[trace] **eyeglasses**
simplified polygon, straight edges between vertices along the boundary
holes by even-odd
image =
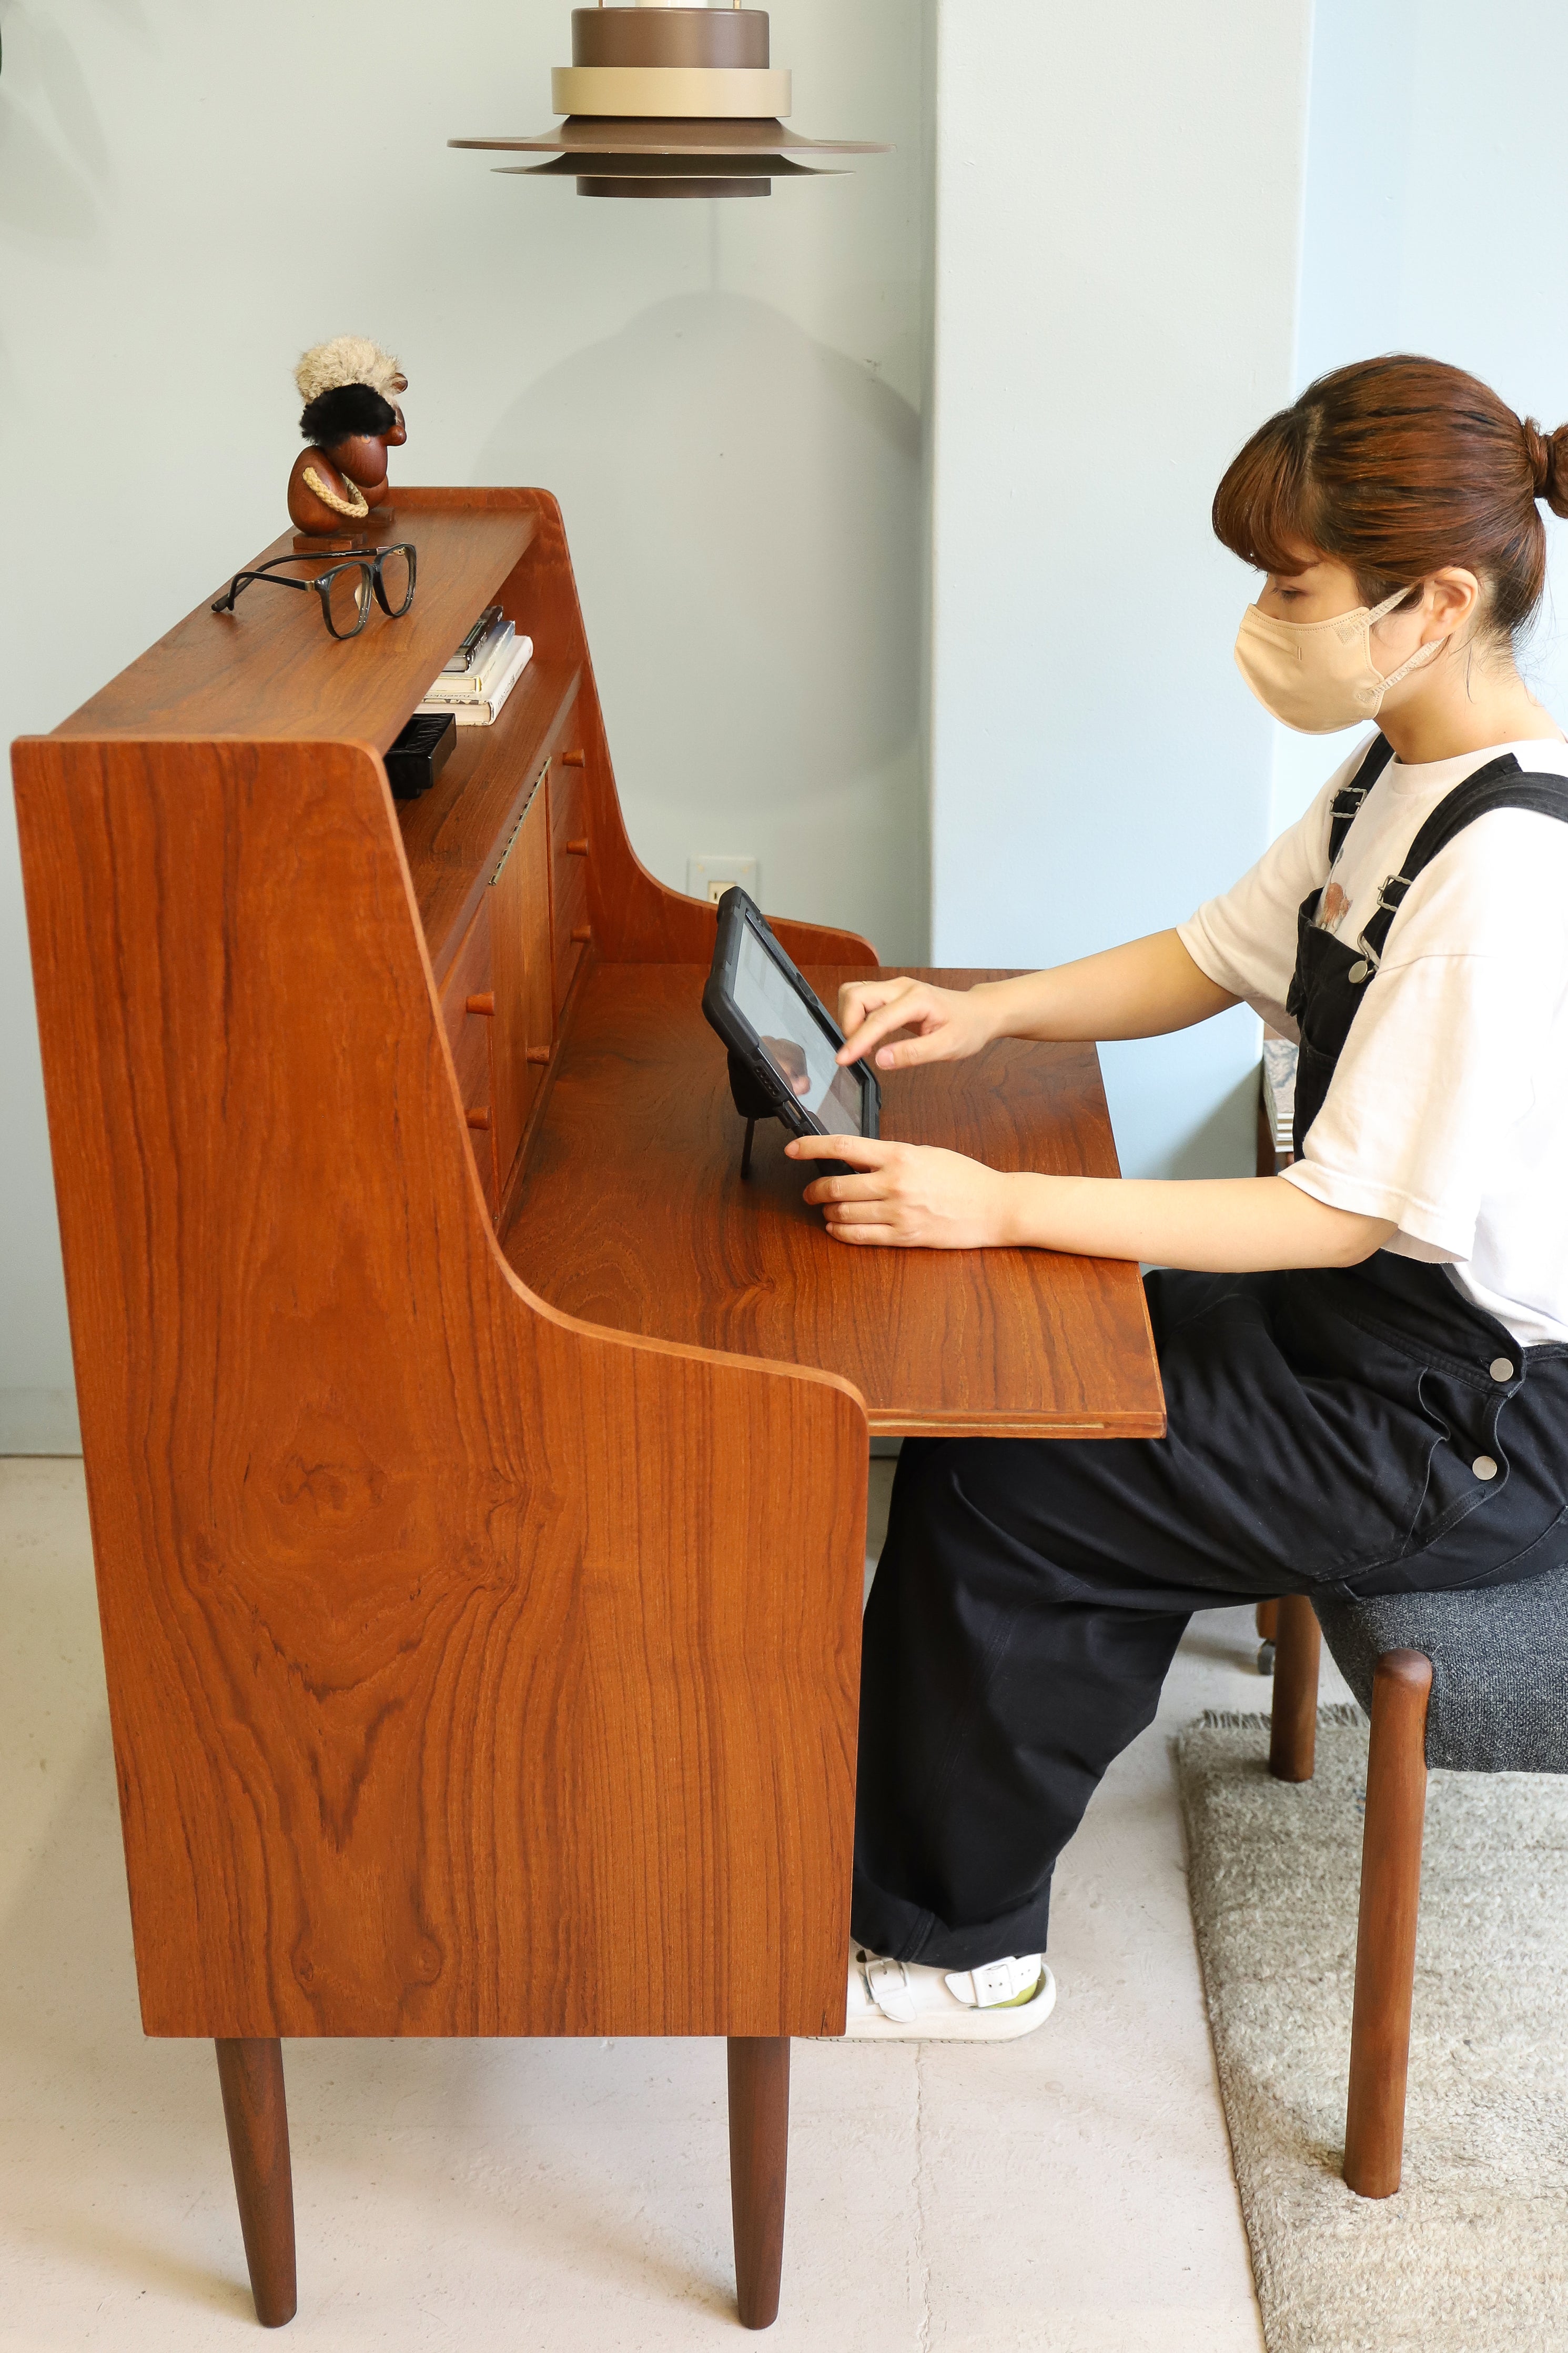
[[[319,596],[327,629],[335,638],[349,638],[362,631],[368,618],[373,596],[389,618],[406,614],[415,595],[417,554],[414,543],[390,544],[373,553],[354,556],[307,579],[292,578],[273,568],[279,565],[321,560],[308,555],[284,555],[235,575],[226,595],[212,603],[213,612],[233,611],[237,596],[255,581],[314,593]]]

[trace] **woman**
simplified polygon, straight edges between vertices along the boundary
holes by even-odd
[[[1531,1576],[1568,1556],[1568,745],[1519,677],[1513,647],[1541,602],[1546,563],[1538,499],[1568,515],[1568,427],[1546,438],[1479,382],[1435,361],[1393,356],[1331,374],[1259,429],[1226,471],[1213,507],[1219,539],[1268,576],[1239,630],[1237,664],[1265,707],[1299,730],[1325,733],[1370,718],[1377,727],[1244,880],[1177,928],[1052,971],[954,993],[903,978],[843,991],[844,1060],[903,1069],[973,1054],[998,1037],[1114,1039],[1180,1029],[1243,1000],[1300,1041],[1294,1166],[1274,1178],[1126,1183],[997,1173],[950,1152],[845,1138],[798,1140],[789,1151],[855,1165],[806,1188],[847,1246],[1032,1246],[1155,1262],[1146,1288],[1169,1411],[1163,1440],[907,1442],[865,1630],[849,2031],[999,2038],[1040,2023],[1055,1995],[1044,1956],[1052,1865],[1110,1760],[1150,1720],[1190,1612],[1288,1591],[1356,1593],[1471,1587]]]

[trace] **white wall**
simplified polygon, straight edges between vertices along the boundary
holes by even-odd
[[[770,904],[863,928],[895,957],[923,951],[925,859],[920,702],[923,174],[921,0],[784,0],[772,19],[775,59],[795,69],[798,128],[896,142],[850,175],[738,203],[605,203],[490,174],[488,157],[447,151],[448,135],[547,125],[550,66],[569,58],[568,0],[391,0],[213,7],[187,0],[14,0],[0,17],[0,733],[47,729],[284,525],[283,486],[299,441],[290,366],[304,344],[346,329],[376,335],[405,361],[410,441],[393,466],[406,480],[542,482],[562,496],[631,832],[656,871],[682,887],[690,851],[754,852]],[[69,1366],[9,792],[0,819],[0,1452],[72,1445]]]
[[[1568,13],[1544,0],[1496,0],[1482,13],[1462,0],[1385,0],[1372,10],[1353,0],[1316,0],[1297,389],[1327,369],[1396,349],[1429,354],[1470,370],[1548,428],[1568,420],[1568,322],[1557,257],[1568,206],[1568,146],[1563,136],[1561,93],[1568,69]],[[1552,586],[1522,663],[1531,685],[1562,723],[1568,724],[1568,601],[1563,591],[1568,531],[1545,511]],[[1275,769],[1278,826],[1298,816],[1356,738],[1288,738],[1282,736]]]
[[[1049,0],[945,0],[938,40],[932,839],[933,953],[942,963],[1049,963],[1169,924],[1247,868],[1268,835],[1271,729],[1235,673],[1230,652],[1251,576],[1211,538],[1209,503],[1224,465],[1290,387],[1307,72],[1308,0],[1213,0],[1198,10],[1147,0],[1090,10]],[[1230,1173],[1252,1166],[1258,1025],[1241,1009],[1180,1039],[1108,1048],[1103,1058],[1123,1165],[1130,1173]]]

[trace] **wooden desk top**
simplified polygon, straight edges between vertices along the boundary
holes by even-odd
[[[519,1277],[548,1302],[585,1320],[644,1335],[830,1370],[851,1379],[865,1397],[874,1433],[1156,1437],[1164,1431],[1163,1396],[1136,1265],[1035,1251],[946,1252],[857,1250],[833,1242],[800,1197],[808,1176],[784,1156],[784,1131],[774,1123],[759,1126],[750,1180],[738,1175],[743,1126],[731,1104],[724,1051],[700,1014],[703,967],[602,965],[584,976],[503,1247]],[[1119,1170],[1094,1049],[1007,1042],[971,1062],[884,1078],[883,1134],[901,1140],[944,1145],[1003,1167],[1111,1176]],[[850,971],[817,967],[808,976],[828,1004]],[[959,987],[990,975],[943,972],[931,976]]]

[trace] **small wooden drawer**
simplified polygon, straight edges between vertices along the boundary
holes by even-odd
[[[494,992],[489,905],[482,901],[440,990],[441,1008],[456,1068],[461,1102],[468,1119],[468,1134],[486,1200],[493,1214],[498,1198],[494,1147],[490,1116],[493,1095]]]
[[[588,872],[594,849],[585,820],[585,801],[582,769],[566,767],[557,762],[552,765],[550,777],[552,905],[554,939],[555,1007],[558,1017],[588,933]]]
[[[585,829],[584,818],[584,769],[580,765],[566,765],[563,756],[558,753],[552,760],[550,783],[551,796],[551,825],[552,842],[559,848],[569,838],[582,835]],[[569,715],[563,740],[571,744],[574,712]]]

